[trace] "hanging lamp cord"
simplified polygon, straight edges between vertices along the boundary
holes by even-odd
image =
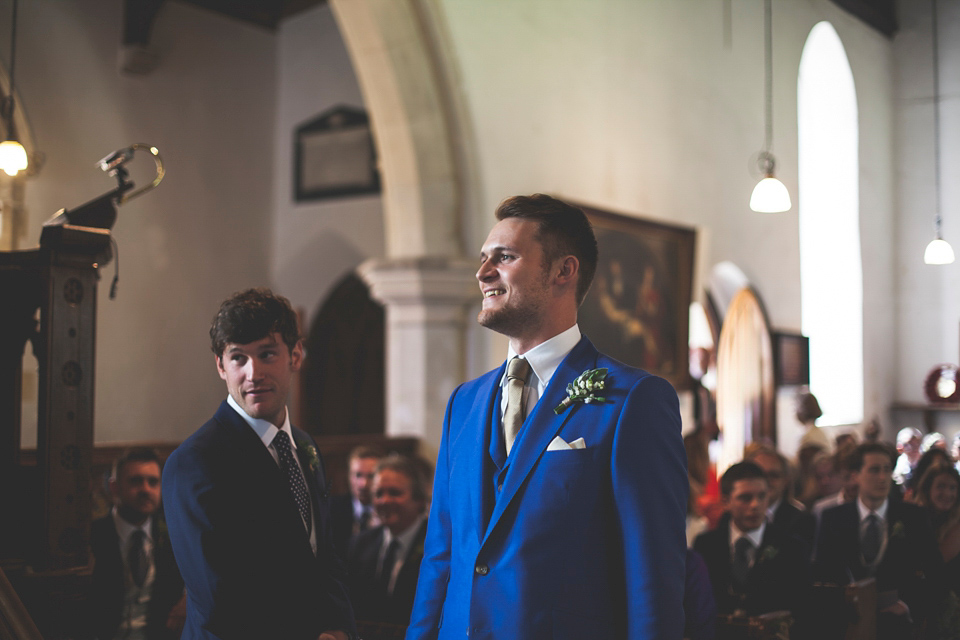
[[[5,101],[7,130],[6,135],[6,139],[13,139],[13,123],[15,107],[14,88],[15,90],[15,67],[16,45],[17,26],[18,0],[13,0],[12,21],[11,39],[9,95]]]
[[[765,35],[764,44],[765,76],[765,130],[764,151],[770,154],[772,145],[773,131],[772,82],[773,82],[772,61],[772,19],[771,0],[765,0],[764,7],[764,31]]]
[[[933,61],[934,109],[934,121],[935,173],[936,203],[935,228],[936,239],[942,239],[941,224],[941,163],[940,140],[940,106],[939,73],[938,21],[937,16],[937,0],[932,0],[932,27]]]

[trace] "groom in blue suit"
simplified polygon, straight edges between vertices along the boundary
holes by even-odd
[[[482,247],[477,277],[484,298],[478,322],[509,337],[508,360],[498,369],[456,388],[448,403],[436,471],[434,493],[414,610],[406,639],[446,638],[544,640],[556,638],[675,639],[682,638],[687,478],[676,391],[664,380],[601,355],[577,327],[577,313],[597,266],[597,244],[591,227],[582,210],[541,194],[505,200],[496,211],[498,221]],[[602,389],[595,384],[566,402],[568,385],[587,371],[607,370]]]

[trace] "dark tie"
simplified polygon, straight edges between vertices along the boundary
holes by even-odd
[[[386,550],[381,566],[378,581],[384,591],[389,593],[389,584],[396,561],[397,554],[400,544],[398,539],[394,538],[389,544]]]
[[[733,582],[738,589],[742,589],[745,584],[750,567],[749,552],[753,548],[753,544],[747,536],[741,536],[735,544],[734,551],[734,558],[731,570]]]
[[[508,455],[521,428],[525,417],[523,403],[523,390],[530,373],[529,363],[525,359],[515,356],[508,364],[507,371],[507,406],[504,415],[504,426],[505,448]]]
[[[278,454],[280,466],[288,480],[288,484],[308,532],[311,525],[309,496],[300,467],[292,450],[288,435],[280,430],[273,439],[273,445]]]
[[[128,563],[131,575],[134,582],[137,587],[142,587],[145,581],[149,567],[149,562],[144,544],[146,536],[145,532],[141,529],[136,529],[131,536],[128,551]]]
[[[356,525],[356,530],[354,534],[362,533],[369,529],[370,522],[371,518],[371,509],[367,508],[364,508],[358,521]]]
[[[868,517],[868,522],[863,537],[861,547],[864,560],[867,565],[872,564],[876,559],[879,554],[881,545],[881,528],[880,519],[876,514],[872,513]]]

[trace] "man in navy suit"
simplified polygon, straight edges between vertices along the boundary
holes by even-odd
[[[360,534],[352,541],[347,563],[352,600],[359,620],[383,622],[406,626],[410,618],[424,548],[427,496],[421,472],[412,460],[398,455],[391,455],[380,460],[376,468],[372,490],[374,503],[381,525]]]
[[[811,582],[809,560],[810,548],[794,531],[768,518],[767,508],[769,491],[768,473],[754,462],[740,462],[729,467],[720,479],[721,494],[727,512],[715,529],[701,534],[695,540],[694,549],[703,556],[709,572],[718,612],[724,614],[742,613],[754,615],[785,609],[801,620],[805,617]]]
[[[291,425],[285,403],[295,373],[299,370],[303,355],[296,316],[287,300],[264,289],[251,289],[234,295],[223,303],[209,330],[217,368],[229,394],[214,416],[170,455],[164,471],[165,509],[175,555],[187,588],[188,600],[184,639],[275,638],[313,640],[347,640],[355,635],[353,616],[345,588],[343,567],[333,547],[323,464],[311,436]]]
[[[884,445],[877,443],[863,443],[856,448],[851,466],[856,470],[858,496],[856,500],[827,509],[822,513],[816,546],[815,571],[822,581],[843,584],[870,577],[875,578],[878,592],[878,638],[908,638],[914,629],[919,629],[930,612],[931,603],[938,602],[941,595],[942,561],[930,523],[920,508],[915,505],[889,499],[891,489],[894,463],[890,450]]]
[[[424,555],[408,639],[447,638],[540,640],[554,638],[680,639],[684,628],[685,518],[688,489],[677,396],[668,382],[600,354],[577,327],[577,312],[597,267],[597,244],[591,227],[582,210],[540,194],[506,199],[497,210],[498,221],[481,249],[477,278],[484,297],[478,322],[509,337],[508,360],[498,369],[458,387],[450,398],[444,422]],[[566,403],[568,385],[585,374],[592,382],[579,385]]]

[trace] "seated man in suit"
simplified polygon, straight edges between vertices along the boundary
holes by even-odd
[[[722,498],[729,516],[722,519],[718,527],[697,537],[693,547],[707,563],[719,614],[743,613],[753,615],[780,610],[791,611],[798,622],[804,617],[810,583],[809,549],[800,538],[778,524],[767,521],[768,486],[766,473],[758,466],[750,462],[740,462],[729,467],[720,480]]]
[[[91,634],[101,640],[111,640],[115,638],[144,639],[179,638],[185,611],[184,584],[175,562],[173,552],[159,508],[161,495],[161,468],[158,453],[150,448],[134,448],[128,450],[115,462],[109,486],[115,504],[110,514],[93,522],[91,529],[91,548],[95,561],[92,579],[91,607]]]
[[[427,501],[424,481],[419,469],[412,460],[396,455],[381,459],[376,469],[373,486],[374,503],[381,525],[357,536],[352,543],[348,558],[351,595],[358,619],[407,625],[411,614],[424,547],[426,528],[425,510]]]
[[[372,486],[377,464],[383,456],[382,452],[367,446],[358,446],[351,451],[348,464],[350,494],[331,497],[331,524],[333,532],[334,543],[341,557],[346,557],[353,538],[378,524],[374,511]]]
[[[905,638],[910,636],[912,628],[918,628],[929,611],[929,604],[936,601],[942,563],[931,526],[921,509],[914,505],[888,499],[892,483],[893,459],[888,448],[878,443],[866,443],[856,447],[853,465],[856,470],[859,497],[854,501],[827,509],[822,513],[817,541],[815,572],[822,581],[844,584],[869,577],[876,578],[878,595],[878,638]]]
[[[787,490],[790,484],[790,467],[786,458],[773,448],[761,445],[748,448],[745,460],[752,462],[761,468],[766,475],[769,491],[768,495],[767,520],[781,528],[796,534],[812,549],[816,519],[806,512],[802,504],[792,499]]]

